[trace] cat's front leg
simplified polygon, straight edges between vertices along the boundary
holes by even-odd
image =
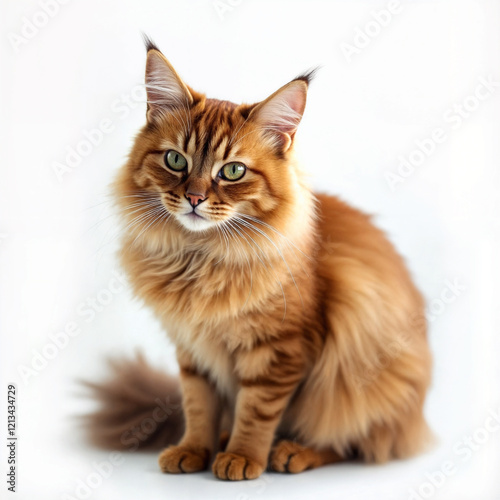
[[[215,446],[215,437],[218,430],[218,420],[220,404],[213,385],[204,374],[199,372],[196,365],[187,353],[178,351],[178,359],[180,367],[180,377],[183,396],[183,408],[185,419],[185,430],[184,435],[178,445],[169,446],[159,455],[159,464],[163,472],[170,473],[181,473],[202,471],[207,468]]]
[[[227,480],[253,479],[259,477],[266,467],[271,446],[279,423],[292,395],[302,379],[304,370],[303,351],[297,338],[273,344],[261,345],[256,349],[239,354],[236,365],[236,369],[240,378],[240,388],[236,399],[235,420],[230,439],[224,452],[219,452],[216,457],[212,469],[217,478]]]

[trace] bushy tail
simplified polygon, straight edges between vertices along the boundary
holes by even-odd
[[[158,449],[179,441],[184,429],[184,418],[182,410],[180,387],[177,379],[148,365],[141,354],[137,354],[136,358],[131,360],[110,360],[112,375],[106,382],[98,383],[83,382],[85,386],[91,389],[93,397],[97,399],[100,405],[97,411],[84,417],[85,426],[91,442],[98,447],[116,450],[135,450],[139,448]]]

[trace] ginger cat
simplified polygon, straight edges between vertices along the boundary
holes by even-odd
[[[423,415],[424,398],[430,381],[431,361],[423,318],[424,303],[403,262],[383,233],[372,225],[369,217],[334,197],[312,193],[294,156],[294,138],[305,107],[310,73],[294,79],[261,102],[249,105],[207,98],[186,85],[157,47],[147,40],[146,88],[148,97],[147,122],[136,139],[128,161],[120,173],[115,185],[118,203],[125,223],[121,259],[136,294],[155,312],[176,347],[180,371],[184,432],[178,444],[171,443],[182,430],[182,415],[167,419],[162,430],[142,441],[170,444],[159,456],[160,469],[165,473],[196,472],[210,467],[218,479],[237,480],[257,478],[267,467],[280,472],[297,472],[355,456],[375,462],[412,455],[423,447],[429,434]],[[175,392],[166,379],[140,361],[130,372],[122,366],[117,373],[123,381],[96,387],[105,408],[93,416],[93,433],[109,445],[123,447],[127,419],[146,418],[155,407],[155,397]],[[222,429],[228,432],[227,444],[218,445]],[[130,398],[128,411],[123,403]]]

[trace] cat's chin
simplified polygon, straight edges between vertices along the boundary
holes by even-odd
[[[197,232],[205,231],[214,227],[216,223],[194,213],[187,214],[176,214],[176,219],[182,226],[190,231]]]

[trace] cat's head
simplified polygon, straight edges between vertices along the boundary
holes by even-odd
[[[296,78],[259,103],[237,105],[231,102],[207,98],[184,83],[172,66],[154,44],[148,41],[146,70],[147,110],[147,124],[137,138],[131,158],[133,164],[128,187],[130,193],[133,189],[145,198],[151,195],[182,229],[189,232],[206,231],[221,225],[235,223],[243,224],[253,218],[264,221],[269,219],[282,220],[297,202],[298,174],[291,158],[295,134],[305,108],[307,91],[311,73]]]

